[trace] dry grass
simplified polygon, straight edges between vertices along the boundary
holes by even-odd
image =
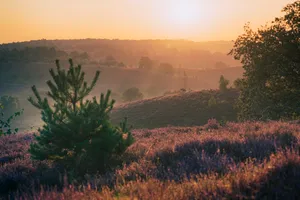
[[[132,131],[137,141],[127,151],[124,157],[124,163],[117,170],[108,172],[102,175],[86,176],[85,181],[70,184],[64,179],[54,179],[59,176],[49,163],[37,163],[30,160],[26,151],[32,139],[31,134],[2,137],[0,141],[0,159],[10,157],[0,165],[0,177],[1,192],[4,198],[8,194],[10,188],[12,192],[19,189],[19,193],[11,193],[10,196],[19,199],[138,199],[253,199],[296,199],[300,194],[300,156],[299,152],[300,136],[300,122],[267,122],[228,123],[223,128],[213,122],[205,126],[189,127],[185,128],[177,127],[162,128],[150,130],[146,129]],[[57,188],[53,188],[54,183],[58,184]],[[42,184],[44,189],[40,190]]]

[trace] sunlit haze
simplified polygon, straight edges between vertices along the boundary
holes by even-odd
[[[149,1],[133,0],[88,0],[84,1],[74,0],[26,0],[1,0],[0,20],[1,29],[0,38],[0,43],[29,40],[44,39],[104,38],[111,39],[184,39],[199,41],[210,40],[232,40],[243,31],[243,27],[246,22],[251,22],[253,28],[264,24],[280,14],[281,9],[287,4],[294,2],[291,0],[179,0],[153,0]]]

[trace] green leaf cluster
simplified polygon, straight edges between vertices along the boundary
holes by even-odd
[[[229,54],[233,55],[237,59],[241,61],[245,70],[244,77],[240,82],[241,93],[238,104],[239,110],[239,118],[242,120],[273,120],[285,118],[292,118],[296,116],[300,116],[300,29],[300,1],[298,0],[293,3],[289,4],[282,10],[284,14],[282,17],[277,18],[271,23],[255,31],[250,28],[249,24],[246,25],[244,34],[240,35],[235,42],[234,47]]]

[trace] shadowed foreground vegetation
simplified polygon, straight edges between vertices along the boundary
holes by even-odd
[[[115,107],[111,115],[111,118],[113,122],[117,123],[125,117],[127,117],[130,124],[135,128],[155,128],[169,126],[187,126],[204,125],[209,119],[214,118],[220,121],[236,121],[237,111],[234,107],[235,102],[238,97],[239,93],[236,89],[232,89],[225,92],[221,92],[216,90],[188,92],[179,92],[174,94],[133,102]]]
[[[136,142],[128,148],[123,157],[124,163],[118,168],[101,175],[90,176],[86,175],[83,180],[68,182],[68,180],[59,169],[48,162],[32,161],[27,151],[33,139],[32,134],[23,134],[0,137],[0,193],[4,199],[8,196],[21,197],[28,199],[75,199],[191,199],[280,199],[296,199],[300,194],[298,189],[300,182],[300,157],[299,153],[300,125],[299,121],[287,122],[272,122],[264,123],[260,122],[228,123],[224,126],[220,126],[214,119],[204,126],[185,128],[176,127],[162,128],[150,130],[146,129],[133,131]]]

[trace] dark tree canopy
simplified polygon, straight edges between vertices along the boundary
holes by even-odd
[[[86,52],[80,53],[76,51],[72,51],[69,55],[66,51],[59,50],[53,47],[41,46],[37,46],[35,47],[31,47],[7,49],[0,49],[0,63],[3,62],[51,62],[56,59],[67,59],[68,57],[72,57],[74,61],[75,60],[79,62],[88,61],[90,58],[88,54]]]
[[[143,95],[138,88],[134,87],[127,89],[123,94],[123,99],[125,102],[136,101],[134,100],[139,100],[143,99]]]
[[[277,18],[269,24],[255,31],[250,28],[249,23],[245,27],[245,33],[239,36],[235,42],[234,47],[229,54],[234,55],[235,59],[241,60],[245,70],[239,106],[241,119],[276,119],[289,117],[300,114],[300,28],[300,0],[288,5],[283,10],[284,16]]]
[[[153,61],[148,57],[141,57],[139,63],[139,68],[143,69],[147,69],[148,70],[152,68],[153,66]]]
[[[169,63],[160,63],[159,67],[159,71],[164,74],[167,75],[173,75],[174,73],[174,67]]]
[[[116,59],[112,56],[110,55],[111,56],[107,56],[104,61],[103,64],[109,67],[116,65],[117,63]]]

